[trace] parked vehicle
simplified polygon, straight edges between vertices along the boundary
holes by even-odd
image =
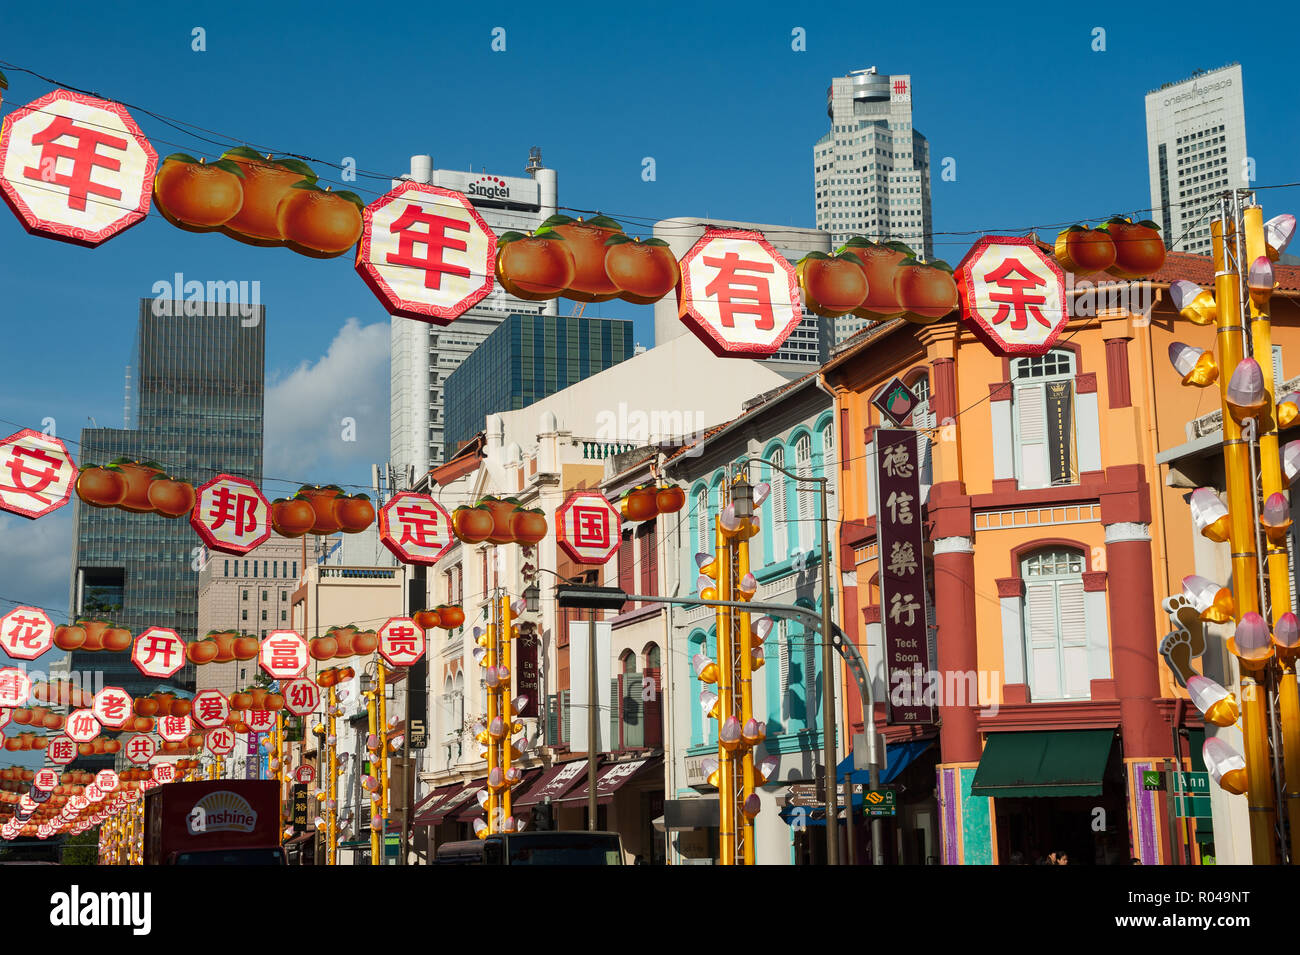
[[[279,785],[273,780],[211,780],[166,784],[149,791],[145,797],[143,858],[145,865],[285,865],[286,861],[279,837],[280,820]]]
[[[437,865],[623,865],[623,851],[619,834],[611,832],[571,831],[539,831],[533,832],[495,834],[482,839],[448,843],[438,846],[433,862]]]

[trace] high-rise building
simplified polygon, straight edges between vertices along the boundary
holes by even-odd
[[[197,575],[197,634],[199,638],[214,630],[231,630],[262,638],[275,629],[292,629],[292,599],[307,566],[316,564],[339,539],[310,535],[300,539],[287,539],[274,534],[266,543],[242,556],[211,553]],[[243,690],[254,681],[258,667],[256,660],[225,663],[210,662],[196,669],[196,689],[215,688],[227,693]]]
[[[1228,189],[1249,186],[1253,177],[1248,166],[1241,66],[1235,63],[1209,71],[1199,71],[1184,80],[1166,84],[1146,94],[1145,103],[1152,218],[1161,228],[1164,241],[1170,249],[1204,255],[1211,253],[1210,222],[1214,199]]]
[[[653,229],[654,237],[664,240],[679,260],[687,254],[709,227],[760,232],[779,254],[793,264],[809,252],[830,252],[830,239],[822,230],[789,226],[731,221],[688,216],[657,221]],[[826,361],[834,341],[834,328],[831,321],[805,310],[804,317],[775,354],[761,361],[791,379],[801,377]],[[679,317],[676,296],[671,292],[655,304],[655,345],[660,345],[680,335],[690,333]]]
[[[633,356],[632,321],[540,315],[510,315],[449,376],[444,385],[446,412],[446,459],[454,455],[460,444],[484,429],[484,418],[491,413],[521,409]]]
[[[512,297],[498,286],[481,302],[445,328],[397,316],[391,318],[391,394],[390,463],[397,468],[414,467],[417,476],[442,463],[446,442],[444,414],[444,386],[447,378],[508,314],[557,314],[556,302],[529,302]],[[495,234],[507,231],[531,232],[557,210],[557,171],[541,167],[541,149],[532,148],[526,177],[508,177],[484,173],[433,169],[431,156],[412,156],[410,174],[403,178],[456,190],[466,195]]]
[[[198,486],[222,472],[262,481],[265,319],[263,307],[147,299],[140,302],[135,348],[128,374],[128,394],[134,397],[132,415],[123,429],[94,427],[82,430],[80,464],[104,464],[119,458],[156,463],[172,477]],[[172,629],[188,641],[197,637],[198,575],[204,550],[187,519],[89,506],[74,497],[75,534],[69,616],[107,618],[135,634],[152,625]],[[133,694],[155,688],[160,680],[143,678],[125,654],[73,652],[70,669],[102,673],[103,684],[120,686]],[[193,689],[194,669],[189,664],[171,679],[178,687]]]
[[[879,74],[874,66],[833,79],[827,93],[827,111],[832,127],[813,146],[816,220],[817,228],[829,233],[835,249],[854,236],[864,236],[878,242],[902,241],[929,260],[933,258],[929,141],[912,126],[912,82],[909,74]],[[835,320],[835,341],[841,341],[863,328],[865,321],[850,315]]]

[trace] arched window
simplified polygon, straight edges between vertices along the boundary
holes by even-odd
[[[1089,698],[1090,688],[1084,591],[1082,575],[1086,566],[1084,552],[1064,546],[1053,546],[1033,552],[1021,560],[1021,574],[1025,585],[1024,612],[1025,662],[1031,701]]]
[[[828,420],[820,430],[820,438],[822,454],[822,468],[820,476],[825,476],[832,470],[835,461],[834,454],[834,435],[833,420]]]
[[[463,671],[457,674],[455,681],[454,732],[458,735],[462,732],[465,722],[465,680]]]
[[[704,713],[700,704],[700,694],[705,685],[696,677],[692,660],[696,654],[703,653],[712,657],[715,643],[712,633],[708,634],[700,630],[695,630],[689,637],[687,643],[687,664],[690,683],[691,745],[702,745],[710,742],[710,731],[716,729]],[[716,734],[711,739],[716,742]],[[716,693],[716,686],[712,688]]]
[[[645,666],[646,670],[658,670],[661,665],[660,661],[661,659],[660,650],[657,644],[651,643],[644,648]]]
[[[920,399],[911,414],[910,421],[912,427],[918,430],[917,443],[917,458],[919,465],[920,483],[924,489],[933,483],[932,470],[932,437],[928,430],[936,425],[936,417],[931,410],[931,397],[929,377],[923,372],[909,384],[909,389]]]
[[[620,657],[621,672],[625,675],[634,675],[638,673],[638,665],[637,656],[632,650],[628,649],[623,652]]]
[[[1013,386],[1013,422],[1016,474],[1020,488],[1038,488],[1050,486],[1077,484],[1079,479],[1075,435],[1075,408],[1074,381],[1076,370],[1074,353],[1064,349],[1055,349],[1042,356],[1015,358],[1011,363],[1011,382]]]

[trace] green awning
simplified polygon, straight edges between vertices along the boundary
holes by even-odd
[[[970,790],[973,795],[1003,798],[1083,796],[1099,796],[1114,737],[1114,729],[1057,731],[1009,732],[990,733]]]

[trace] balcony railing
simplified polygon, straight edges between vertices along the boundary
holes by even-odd
[[[325,567],[320,567],[320,578],[373,579],[395,579],[397,575],[397,569],[371,568]]]
[[[633,450],[638,446],[630,443],[617,443],[590,441],[581,441],[583,460],[601,460]]]

